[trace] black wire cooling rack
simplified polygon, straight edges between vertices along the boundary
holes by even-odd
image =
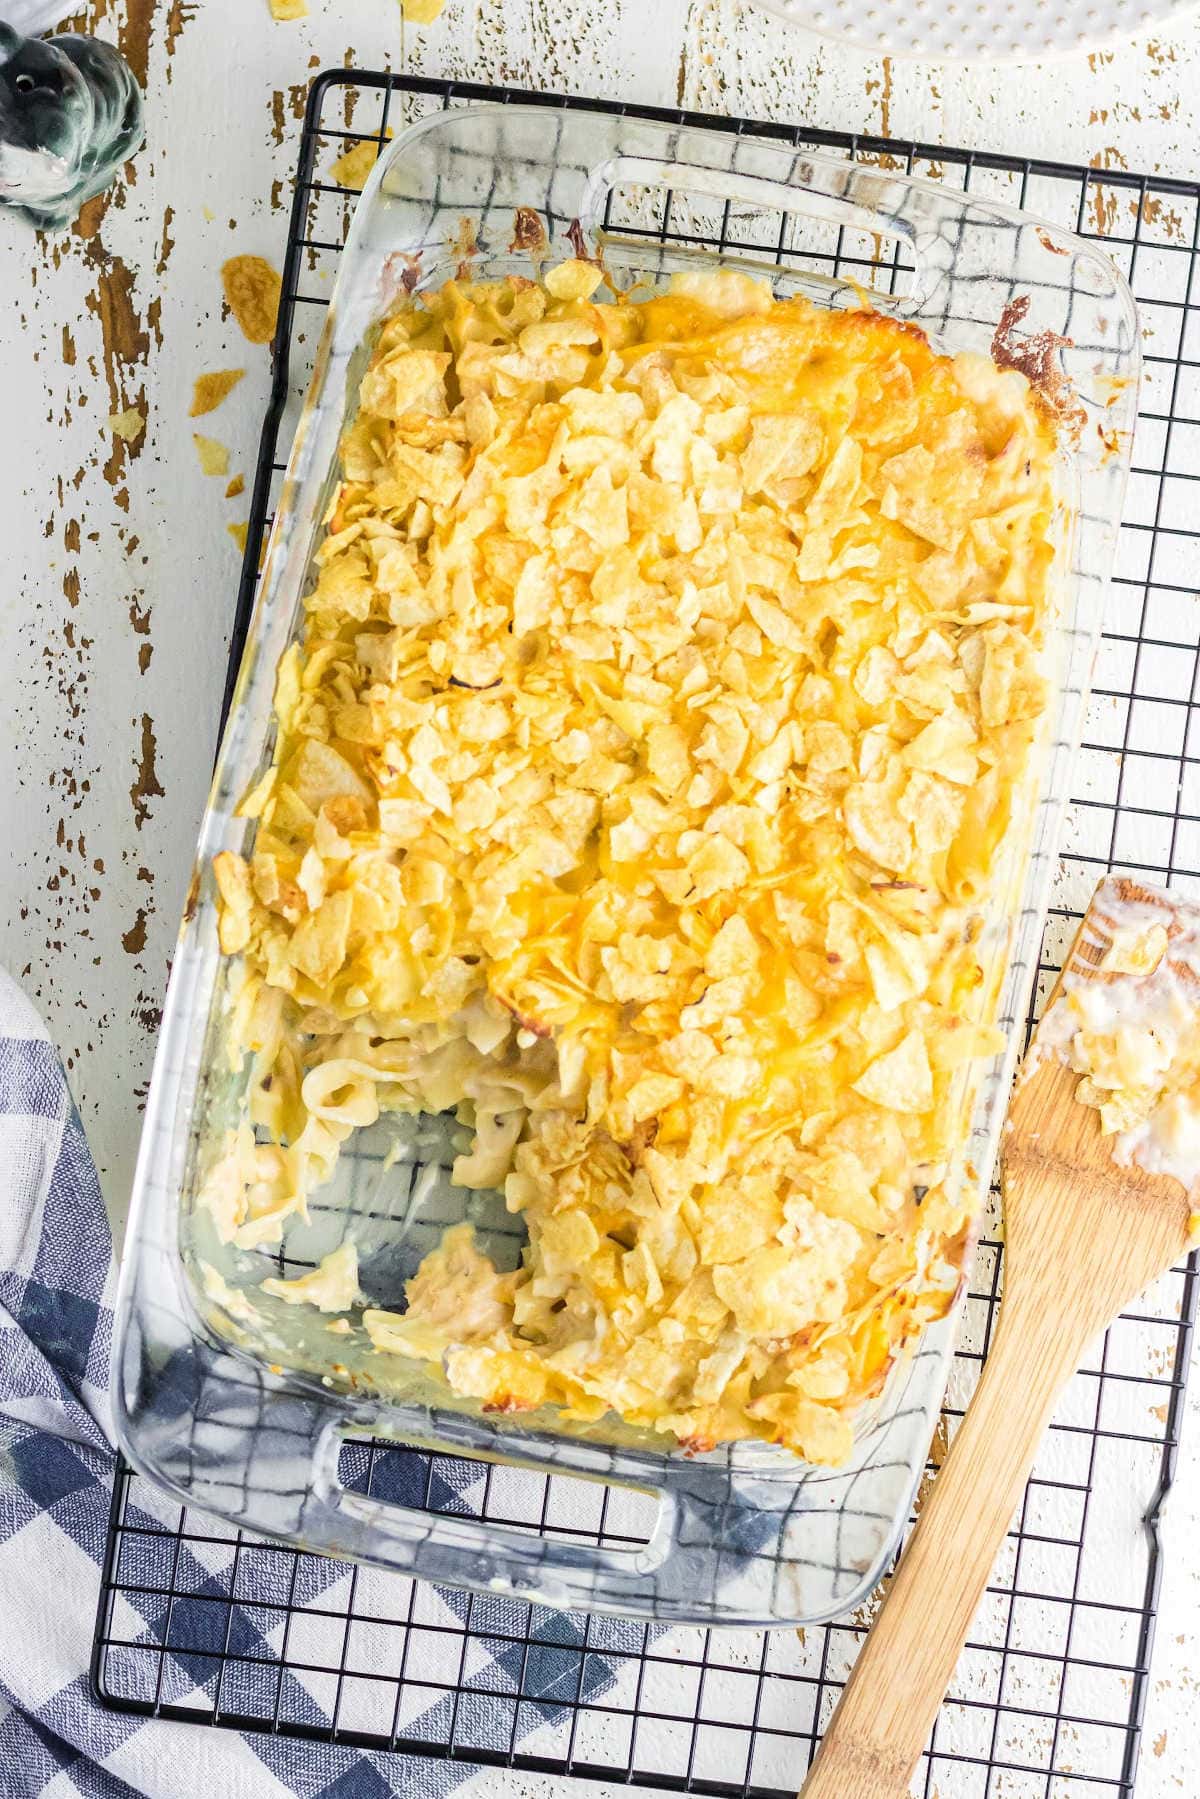
[[[267,1542],[170,1502],[122,1463],[116,1479],[91,1672],[98,1699],[122,1711],[441,1758],[748,1799],[793,1795],[869,1623],[869,1611],[818,1630],[765,1632],[649,1627],[432,1588]],[[308,375],[354,199],[328,173],[335,158],[437,107],[521,102],[651,117],[822,148],[1000,198],[1101,241],[1133,283],[1145,329],[1146,375],[1126,517],[1041,971],[1044,989],[1100,872],[1109,868],[1200,891],[1200,603],[1195,576],[1200,539],[1200,184],[923,145],[350,70],[320,76],[309,98],[287,248],[274,369],[230,654],[237,667],[290,430]],[[1196,1261],[1174,1271],[1098,1344],[1061,1405],[1001,1557],[917,1782],[926,1799],[1073,1799],[1132,1794],[1161,1577],[1158,1515],[1173,1478],[1198,1292]],[[345,1483],[413,1506],[471,1514],[604,1541],[642,1541],[619,1496],[577,1482],[363,1441],[344,1451]],[[1001,1283],[1001,1250],[994,1218],[980,1249],[931,1472],[961,1416],[987,1351]],[[832,230],[829,242],[774,248],[777,259],[898,278],[879,251]],[[662,239],[733,245],[744,222],[727,207],[719,236],[700,239],[668,205],[646,231]]]

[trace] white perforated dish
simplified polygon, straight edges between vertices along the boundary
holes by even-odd
[[[752,5],[827,38],[845,41],[863,49],[887,55],[937,61],[1038,61],[1095,50],[1157,27],[1195,9],[1196,0],[751,0]]]

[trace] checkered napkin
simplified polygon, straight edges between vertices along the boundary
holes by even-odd
[[[115,1280],[108,1225],[92,1159],[54,1047],[20,990],[0,969],[0,1793],[7,1799],[96,1799],[135,1794],[161,1799],[203,1794],[218,1799],[264,1799],[289,1793],[312,1799],[438,1799],[471,1776],[469,1766],[152,1720],[102,1710],[91,1697],[87,1672],[114,1471],[107,1390]],[[179,1703],[211,1701],[216,1663],[194,1651],[219,1648],[231,1629],[239,1657],[266,1657],[272,1681],[278,1680],[278,1646],[260,1636],[250,1610],[178,1598],[171,1614],[163,1594],[121,1594],[111,1633],[129,1645],[128,1663],[161,1665],[160,1696]],[[179,1565],[172,1585],[187,1595],[227,1592],[232,1543],[181,1549],[181,1563],[208,1552],[212,1567]],[[486,1683],[495,1692],[522,1685],[532,1713],[554,1706],[556,1675],[547,1663],[544,1692],[533,1668],[516,1680],[504,1663],[513,1646],[498,1649]],[[299,1676],[285,1671],[281,1715],[319,1727],[331,1718]],[[347,1580],[344,1565],[304,1557],[307,1603]],[[161,1573],[122,1560],[121,1584],[162,1586]],[[179,1515],[164,1499],[160,1519],[131,1508],[125,1523],[152,1527]],[[107,1652],[109,1688],[121,1692],[121,1650]],[[462,1618],[467,1596],[444,1592],[438,1599]],[[149,1557],[162,1541],[134,1536]],[[506,1711],[496,1737],[510,1739]],[[431,1709],[450,1702],[431,1694]],[[168,1654],[151,1654],[166,1638]]]

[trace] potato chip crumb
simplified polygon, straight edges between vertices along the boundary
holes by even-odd
[[[290,21],[302,19],[309,16],[309,10],[306,0],[269,0],[272,17],[277,21]]]
[[[331,165],[330,172],[332,179],[341,186],[352,191],[362,191],[381,153],[381,147],[376,140],[366,139],[345,152]],[[395,136],[390,126],[385,136],[389,141]]]
[[[226,300],[244,335],[250,343],[269,344],[274,334],[282,288],[281,278],[266,260],[256,255],[240,255],[227,261],[222,267],[221,276]]]
[[[230,499],[240,496],[245,487],[245,480],[243,475],[239,473],[231,479],[225,491],[225,498]]]
[[[208,372],[195,379],[193,401],[189,416],[194,417],[202,416],[216,409],[245,375],[243,369]]]
[[[108,420],[109,426],[115,436],[127,443],[133,443],[143,433],[146,423],[145,415],[137,408],[130,408],[118,414],[111,415]]]
[[[227,525],[227,529],[238,548],[240,553],[245,554],[247,544],[248,528],[248,521],[238,523],[231,523]]]
[[[401,0],[402,17],[408,22],[419,24],[430,24],[437,20],[443,10],[444,0]]]
[[[853,1084],[856,1092],[882,1106],[899,1113],[920,1113],[928,1111],[933,1103],[933,1080],[926,1046],[920,1031],[912,1030],[896,1047],[872,1062]]]
[[[227,447],[216,439],[193,432],[193,438],[197,451],[202,471],[206,476],[224,476],[228,474],[229,452]]]
[[[546,272],[545,279],[546,290],[555,298],[566,300],[591,298],[604,279],[603,272],[596,264],[573,258]]]

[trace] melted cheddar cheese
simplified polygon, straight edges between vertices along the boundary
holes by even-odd
[[[380,1358],[427,1362],[453,1392],[494,1408],[553,1406],[579,1420],[615,1413],[696,1447],[759,1436],[824,1462],[849,1452],[854,1414],[908,1338],[951,1303],[968,1220],[958,1171],[978,1060],[997,1048],[979,940],[1005,851],[1027,818],[1032,759],[1045,711],[1054,448],[1052,427],[1022,375],[935,353],[920,332],[869,312],[826,312],[737,275],[676,277],[668,294],[597,300],[600,271],[576,261],[531,282],[455,284],[403,306],[382,328],[342,450],[342,475],[299,640],[278,671],[276,757],[244,808],[258,823],[252,855],[217,858],[223,951],[241,959],[233,1053],[252,1056],[250,1117],[211,1159],[204,1197],[228,1242],[269,1243],[330,1173],[341,1142],[385,1111],[455,1110],[473,1139],[453,1170],[463,1187],[500,1187],[529,1230],[520,1269],[501,1275],[461,1226],[423,1264],[401,1313],[369,1307],[354,1319]]]

